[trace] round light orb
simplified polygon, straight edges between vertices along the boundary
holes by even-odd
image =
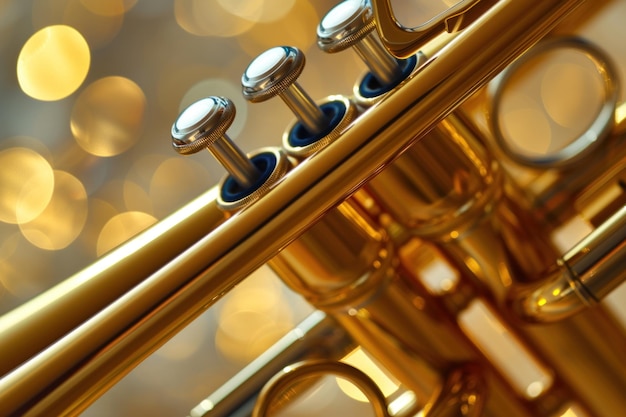
[[[132,147],[139,139],[142,132],[146,105],[146,98],[141,88],[135,83],[127,78],[115,76],[100,79],[91,84],[80,94],[75,103],[71,114],[70,127],[76,141],[84,150],[91,154],[102,157],[108,157],[118,155]]]
[[[20,87],[26,94],[36,99],[44,101],[53,101],[63,99],[76,91],[86,78],[90,65],[90,51],[86,40],[76,29],[65,25],[54,25],[43,28],[30,37],[23,46],[19,54],[17,62],[17,76]]]

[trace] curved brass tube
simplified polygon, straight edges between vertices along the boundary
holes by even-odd
[[[235,412],[251,412],[258,394],[269,379],[290,363],[318,358],[339,359],[354,347],[354,343],[332,318],[318,310],[312,313],[288,333],[208,397],[204,399],[190,411],[189,417],[229,417]]]
[[[374,381],[361,371],[345,363],[325,360],[307,360],[286,367],[272,378],[263,388],[253,410],[252,417],[268,416],[277,397],[300,380],[328,374],[333,374],[346,379],[356,385],[368,398],[376,416],[385,417],[390,417],[386,400],[384,396]],[[461,415],[467,417],[478,417],[482,415],[486,392],[486,386],[478,366],[471,364],[464,364],[453,369],[448,374],[438,396],[433,403],[423,410],[423,417],[453,417]]]
[[[440,16],[414,28],[408,28],[401,25],[394,14],[390,0],[373,0],[372,4],[377,22],[377,30],[384,45],[392,54],[399,58],[407,58],[429,41],[444,32],[455,33],[465,28],[495,4],[498,0],[463,0],[450,7]]]
[[[353,366],[340,362],[325,360],[311,360],[301,362],[285,367],[280,373],[276,375],[265,385],[260,394],[251,417],[263,417],[268,416],[275,398],[280,396],[283,392],[300,380],[307,378],[323,375],[328,373],[336,375],[346,379],[357,386],[370,402],[374,411],[375,417],[390,417],[387,407],[386,400],[383,394],[373,380],[364,373]]]
[[[553,0],[547,1],[513,0],[499,2],[451,42],[442,54],[432,58],[412,80],[362,116],[359,121],[348,128],[342,138],[296,168],[264,198],[237,214],[165,266],[145,279],[93,317],[79,317],[85,323],[0,380],[0,404],[4,415],[76,415],[125,374],[254,270],[301,234],[326,212],[350,195],[506,66],[546,34],[568,12],[580,4],[581,0]]]
[[[0,317],[0,350],[2,358],[0,362],[0,376],[5,374],[65,335],[121,296],[148,276],[162,267],[202,237],[206,235],[224,220],[224,213],[218,209],[216,202],[217,187],[214,187],[168,217],[113,250],[85,269],[19,307]]]
[[[626,280],[626,213],[626,205],[617,212],[564,255],[557,263],[557,268],[551,273],[552,277],[541,281],[540,285],[513,295],[512,305],[517,314],[525,320],[532,322],[554,322],[573,315],[590,305],[596,304],[618,286]]]

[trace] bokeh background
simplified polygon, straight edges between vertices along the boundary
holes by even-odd
[[[313,98],[351,93],[353,81],[365,67],[351,51],[330,56],[318,51],[314,32],[320,19],[337,1],[333,0],[0,0],[0,315],[77,272],[115,246],[179,208],[218,182],[224,171],[206,152],[183,158],[171,149],[169,130],[178,113],[195,100],[208,95],[228,95],[237,105],[237,118],[228,133],[244,151],[280,143],[280,137],[291,116],[288,109],[279,101],[250,105],[240,97],[240,76],[251,59],[266,49],[283,43],[303,49],[308,61],[300,82]],[[187,415],[189,410],[311,311],[264,267],[135,370],[85,412],[85,416]],[[626,56],[623,43],[609,40],[626,15],[622,6],[600,18],[589,31],[619,59]],[[607,30],[602,22],[608,19],[616,20]]]

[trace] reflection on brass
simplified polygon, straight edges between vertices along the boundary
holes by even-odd
[[[345,363],[325,361],[317,360],[319,361],[306,361],[297,363],[284,368],[282,372],[273,377],[265,386],[261,392],[252,414],[253,417],[264,417],[270,415],[270,410],[274,401],[274,397],[278,396],[289,387],[295,384],[299,380],[329,373],[339,376],[348,380],[353,383],[365,394],[373,408],[375,417],[390,417],[387,408],[386,399],[376,384],[365,374],[361,371]]]
[[[226,215],[216,207],[216,188],[103,257],[100,261],[0,319],[2,363],[0,386],[0,413],[8,415],[78,415],[134,367],[264,263],[270,263],[287,284],[317,308],[332,316],[348,335],[418,398],[409,411],[439,414],[438,400],[467,388],[467,394],[453,408],[452,415],[478,414],[515,416],[616,415],[624,408],[623,330],[604,306],[583,309],[576,315],[544,325],[517,322],[506,304],[521,284],[539,288],[551,277],[545,271],[560,257],[548,234],[559,228],[547,218],[536,219],[528,189],[517,189],[515,175],[491,159],[485,143],[459,106],[554,27],[580,0],[458,2],[444,19],[433,23],[426,36],[398,27],[390,14],[381,18],[387,0],[373,2],[384,44],[399,56],[427,50],[425,63],[402,83],[345,126],[339,136],[284,174],[266,194],[240,210]],[[514,329],[543,368],[554,372],[552,385],[542,380],[519,393],[477,338],[467,334],[457,320],[480,300],[507,329]],[[580,245],[561,259],[576,275],[569,281],[583,294],[600,300],[623,279],[619,269],[624,241],[612,226],[600,230]],[[458,270],[456,277],[440,287],[441,294],[430,292],[400,264],[398,253],[418,239],[433,243]],[[587,209],[595,227],[605,223],[623,197],[623,180],[603,179],[603,187],[593,188],[591,178],[558,204]],[[178,9],[178,18],[205,35],[209,29],[187,11]],[[458,379],[457,370],[481,377],[465,383]],[[598,275],[588,266],[589,259],[599,266]],[[598,200],[610,201],[602,207],[589,208]],[[617,125],[611,135],[620,136],[624,130]],[[440,46],[421,45],[430,38]],[[239,28],[249,22],[237,18]]]
[[[190,417],[226,417],[232,415],[235,411],[244,412],[248,409],[252,409],[256,398],[260,390],[270,378],[288,364],[300,361],[324,358],[328,360],[338,360],[354,347],[354,343],[332,318],[320,311],[315,311],[268,349],[260,356],[254,360],[216,391],[191,410]]]
[[[547,169],[552,168],[562,169],[580,166],[582,161],[588,161],[587,156],[605,144],[613,127],[618,98],[619,82],[616,68],[602,49],[580,38],[567,37],[545,40],[500,74],[489,87],[491,132],[499,150],[508,158],[524,166]],[[583,130],[572,138],[559,138],[556,128],[552,140],[556,144],[550,145],[551,140],[544,141],[550,147],[543,152],[533,149],[525,150],[526,144],[511,136],[511,127],[506,125],[502,108],[509,84],[515,84],[516,77],[521,79],[518,83],[533,76],[524,73],[525,69],[532,74],[534,68],[539,67],[544,78],[543,84],[550,84],[549,76],[550,66],[543,61],[549,62],[550,55],[565,54],[564,50],[588,60],[584,63],[593,67],[592,75],[588,74],[591,70],[579,63],[570,63],[570,72],[577,69],[582,72],[577,80],[568,84],[583,85],[577,89],[584,91],[585,85],[590,84],[587,88],[593,92],[579,98],[580,104],[586,106],[585,114],[577,117],[590,117],[591,121],[583,120]],[[577,98],[572,92],[568,95],[555,86],[553,93],[549,93],[546,87],[542,85],[542,100],[548,116],[558,126],[575,125],[576,120],[562,120],[568,118],[576,118],[576,114],[569,109],[572,115],[562,114],[556,107],[550,111],[550,100],[558,100],[550,96],[558,95],[575,102]],[[551,69],[554,77],[566,78],[567,71],[563,68]],[[596,105],[593,94],[601,96]],[[529,90],[528,95],[531,104],[533,95]],[[597,83],[601,92],[594,91]],[[537,135],[538,126],[535,122],[534,129]],[[526,142],[532,141],[526,133]],[[590,77],[591,81],[583,78]]]
[[[403,58],[411,55],[423,45],[443,32],[453,33],[463,29],[492,6],[496,2],[483,0],[460,0],[454,4],[442,13],[415,28],[405,28],[398,22],[399,18],[395,14],[390,0],[372,0],[377,23],[377,29],[386,48],[396,56]]]
[[[625,205],[556,262],[555,270],[545,281],[531,290],[524,291],[525,295],[513,295],[512,301],[520,315],[530,321],[558,321],[575,314],[587,307],[598,303],[622,283],[626,278],[626,209]]]
[[[436,243],[459,268],[464,270],[480,291],[487,291],[495,304],[504,309],[503,317],[544,360],[548,360],[562,377],[595,412],[614,413],[623,401],[621,390],[613,387],[626,385],[626,374],[615,370],[620,368],[620,357],[626,344],[626,334],[599,308],[585,312],[569,320],[564,320],[594,299],[582,281],[589,280],[597,284],[600,292],[609,292],[623,281],[620,267],[612,266],[622,264],[623,228],[615,218],[559,261],[546,231],[550,230],[528,212],[527,203],[499,166],[484,149],[471,126],[466,125],[462,114],[450,116],[366,186],[381,206],[412,235]],[[513,304],[533,321],[553,321],[551,327],[530,327],[510,317],[513,313],[506,305],[509,299],[517,294],[527,281],[536,282],[538,290]],[[564,283],[552,282],[555,278],[546,271],[556,263],[561,264]],[[606,328],[600,332],[587,325],[601,319]],[[573,358],[586,372],[578,372],[570,365]],[[568,356],[559,355],[556,346],[567,346]],[[587,357],[594,357],[594,366],[586,366]],[[605,331],[610,335],[610,340],[603,341]],[[595,381],[593,388],[587,385],[590,380]]]

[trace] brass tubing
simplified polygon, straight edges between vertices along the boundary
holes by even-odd
[[[216,206],[217,186],[153,226],[114,249],[88,267],[8,313],[0,317],[0,376],[4,375],[60,338],[118,298],[146,277],[153,273],[212,230],[224,220],[224,213]]]
[[[100,312],[81,326],[22,366],[0,380],[0,402],[3,414],[48,415],[77,414],[111,385],[244,278],[304,231],[308,226],[370,179],[415,140],[419,138],[524,51],[548,33],[565,14],[582,2],[578,0],[562,0],[546,1],[517,0],[500,2],[475,23],[456,37],[441,55],[435,57],[403,88],[388,97],[349,128],[341,139],[330,145],[316,157],[297,167],[265,197],[234,217]],[[90,342],[82,346],[76,344],[80,339]]]
[[[373,380],[360,370],[350,365],[341,362],[324,360],[304,361],[285,367],[282,372],[276,375],[263,387],[253,411],[252,417],[265,417],[271,415],[270,411],[275,400],[285,391],[301,380],[317,376],[322,376],[326,374],[334,374],[350,381],[366,396],[374,411],[375,417],[390,417],[386,400],[383,394]]]
[[[268,380],[286,366],[297,361],[308,360],[315,358],[322,358],[338,360],[354,347],[354,343],[331,317],[320,311],[315,311],[248,365],[208,397],[203,400],[191,410],[189,417],[227,417],[236,411],[241,412],[248,408],[250,413],[254,404],[250,404]]]
[[[394,404],[388,404],[383,394],[373,380],[366,374],[351,366],[341,362],[330,362],[326,360],[320,361],[305,361],[287,366],[279,373],[274,376],[263,388],[254,407],[252,415],[257,416],[271,415],[270,412],[290,401],[301,389],[297,383],[299,379],[304,380],[300,383],[306,386],[308,381],[318,375],[335,374],[349,380],[362,389],[363,393],[369,393],[368,399],[373,406],[377,415],[390,416],[390,410]],[[460,415],[467,417],[476,417],[483,416],[484,401],[487,396],[485,385],[481,375],[480,367],[469,364],[465,364],[452,369],[445,377],[445,382],[435,400],[421,413],[426,417],[456,417]],[[416,410],[394,410],[394,416],[414,416]],[[287,397],[284,401],[279,400],[281,393]]]
[[[565,407],[574,405],[591,415],[588,404],[580,401],[580,397],[552,366],[551,362],[533,339],[524,331],[520,331],[518,321],[496,303],[491,293],[484,288],[477,286],[471,272],[451,259],[448,254],[432,243],[414,237],[400,247],[402,267],[406,271],[405,278],[410,285],[418,287],[430,294],[443,305],[444,309],[455,317],[460,327],[493,364],[504,373],[519,394],[528,398],[540,415],[554,415]],[[447,266],[437,272],[449,281],[436,283],[422,274],[427,274],[434,278],[427,265],[432,262]],[[529,389],[533,385],[541,388],[533,393]],[[492,332],[483,333],[487,325]]]
[[[463,29],[486,10],[498,0],[462,0],[447,9],[442,18],[432,19],[420,26],[413,28],[405,28],[398,21],[394,14],[391,0],[373,0],[372,4],[377,23],[377,29],[385,47],[396,57],[405,58],[415,53],[416,50],[442,32],[453,33]]]
[[[599,302],[626,279],[626,205],[592,232],[557,261],[556,269],[540,284],[512,295],[513,308],[525,320],[532,322],[554,322],[573,315]]]
[[[522,168],[518,165],[514,165],[515,172],[524,174],[525,178],[520,185],[524,188],[523,193],[529,201],[530,208],[536,215],[547,219],[554,224],[563,224],[573,217],[581,214],[586,217],[586,211],[598,201],[598,195],[584,196],[588,192],[594,193],[592,189],[596,187],[600,188],[606,185],[611,185],[612,181],[625,175],[626,148],[624,144],[625,137],[624,132],[620,132],[626,125],[623,121],[616,120],[616,124],[613,129],[605,144],[594,153],[589,155],[585,164],[574,168],[561,170],[553,169],[540,170],[528,168]],[[618,108],[616,114],[617,120],[619,111],[626,109],[626,103],[622,103]],[[596,218],[585,218],[591,223],[597,225]],[[511,171],[510,166],[513,162],[507,161],[505,168]],[[621,202],[625,201],[622,195]]]
[[[414,392],[420,404],[432,404],[450,369],[461,363],[481,363],[489,395],[482,400],[489,415],[532,415],[523,409],[527,406],[495,372],[448,316],[425,294],[414,291],[403,283],[397,270],[399,265],[395,249],[384,232],[376,226],[350,200],[328,213],[315,225],[272,259],[269,264],[283,281],[314,306],[330,314],[343,326],[354,341],[368,351],[406,387]]]
[[[598,303],[626,279],[626,205],[622,208],[564,255],[562,262],[571,271],[572,279],[583,287],[582,291],[592,300]]]
[[[542,281],[546,278],[545,270],[556,261],[558,254],[545,235],[546,228],[542,228],[528,216],[522,200],[515,199],[514,189],[503,181],[502,173],[481,148],[472,131],[466,127],[463,120],[453,114],[440,124],[427,136],[366,186],[394,218],[405,226],[408,233],[435,242],[454,259],[459,268],[465,268],[473,273],[475,284],[489,292],[495,304],[504,307],[510,291],[514,291],[527,281]],[[502,317],[531,340],[543,357],[591,408],[607,416],[616,412],[625,401],[621,387],[626,386],[626,374],[620,361],[626,345],[626,337],[621,329],[606,312],[597,308],[572,319],[555,323],[548,328],[527,325],[518,321],[505,309]],[[602,242],[599,247],[624,244],[618,227],[612,229],[613,239],[607,239],[606,231],[596,242]],[[604,276],[615,273],[613,264],[620,265],[620,257],[599,264],[610,270]],[[452,167],[449,177],[438,175],[438,167]],[[602,251],[586,247],[575,254],[587,252],[601,257]],[[595,329],[590,323],[602,323],[603,330]],[[422,156],[425,160],[423,171],[413,167],[422,163]],[[433,216],[427,220],[421,215],[425,212]],[[457,176],[465,181],[455,180],[453,174],[458,171]],[[559,352],[568,351],[567,356]],[[397,202],[408,201],[406,205]]]

